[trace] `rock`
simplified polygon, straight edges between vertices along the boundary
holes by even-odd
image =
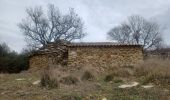
[[[7,93],[5,92],[0,93],[3,95]]]
[[[17,79],[14,80],[20,81],[27,80],[24,78],[19,78]]]
[[[146,89],[154,87],[153,85],[142,85],[144,86],[140,86]]]
[[[35,81],[31,84],[36,85],[37,85],[42,81],[38,80],[36,81]]]
[[[140,84],[137,82],[133,82],[130,84],[124,84],[117,87],[122,88],[129,88],[134,87]]]
[[[106,100],[108,99],[104,97],[103,99],[102,97],[102,100]]]
[[[101,88],[103,86],[99,83],[97,83],[95,84],[96,88]]]
[[[11,92],[9,91],[5,91],[0,94],[3,95]]]

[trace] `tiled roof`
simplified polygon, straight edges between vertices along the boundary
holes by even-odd
[[[59,51],[63,51],[64,50],[68,48],[66,47],[142,47],[141,45],[133,44],[122,44],[111,42],[73,42],[69,43],[63,43],[59,46],[58,44],[54,43],[50,43],[46,45],[47,46],[41,48],[33,53],[33,55],[36,54],[41,54],[54,53]]]
[[[106,47],[119,46],[140,46],[142,45],[134,44],[122,44],[111,42],[73,42],[67,45],[70,47]]]

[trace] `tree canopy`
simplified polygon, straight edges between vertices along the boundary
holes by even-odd
[[[149,21],[142,17],[137,15],[133,15],[128,18],[127,22],[123,22],[122,24],[111,29],[107,34],[108,38],[115,41],[119,43],[133,44],[137,44],[142,45],[144,49],[156,48],[156,47],[160,45],[162,41],[161,32],[159,25],[155,22]]]
[[[76,39],[80,39],[84,37],[85,35],[84,29],[83,26],[84,26],[82,20],[75,12],[73,8],[70,8],[67,14],[62,14],[58,8],[51,4],[49,5],[48,6],[48,13],[45,14],[42,8],[43,7],[39,7],[31,8],[26,9],[27,15],[28,16],[24,19],[23,19],[21,23],[19,23],[19,27],[24,34],[27,42],[28,42],[29,45],[35,48],[37,48],[41,46],[43,46],[50,42],[54,42],[60,40],[64,40],[71,41]]]
[[[30,52],[25,51],[19,54],[17,52],[13,51],[12,52],[6,43],[0,43],[0,73],[17,73],[23,70],[27,70],[29,66],[28,65],[28,53]]]

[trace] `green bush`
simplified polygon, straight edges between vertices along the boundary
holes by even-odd
[[[0,44],[0,73],[17,73],[23,70],[27,70],[28,68],[28,55],[27,53],[23,53],[19,54],[14,51],[10,51],[9,47],[5,44]]]

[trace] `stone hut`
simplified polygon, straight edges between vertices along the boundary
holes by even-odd
[[[37,52],[30,56],[30,68],[36,68],[41,69],[46,67],[52,64],[54,65],[59,63],[62,64],[69,66],[75,67],[77,66],[90,65],[96,67],[100,67],[98,66],[105,68],[103,67],[122,66],[133,66],[143,61],[143,50],[141,46],[139,45],[120,44],[116,44],[112,42],[81,42],[77,43],[63,43],[59,45],[55,43],[51,43],[37,51]]]

